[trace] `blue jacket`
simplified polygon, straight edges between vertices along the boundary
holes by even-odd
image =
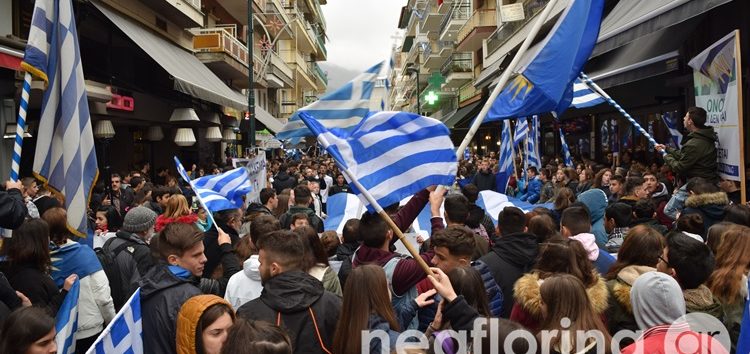
[[[615,258],[611,255],[604,249],[600,247],[599,254],[597,258],[593,263],[595,268],[602,276],[606,275],[611,267],[615,262]]]
[[[528,184],[526,193],[519,198],[523,201],[526,201],[532,204],[537,203],[540,197],[541,190],[543,183],[536,177],[530,180]]]
[[[601,248],[604,248],[608,239],[608,235],[604,227],[604,222],[605,210],[608,205],[608,199],[605,193],[600,189],[591,189],[582,193],[577,197],[577,201],[581,202],[586,205],[590,213],[592,228],[591,233],[595,235],[597,245]]]

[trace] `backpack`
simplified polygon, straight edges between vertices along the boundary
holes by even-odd
[[[117,310],[123,306],[130,294],[125,294],[122,287],[123,281],[120,273],[117,267],[115,259],[119,253],[127,248],[131,242],[125,241],[111,251],[107,250],[113,241],[119,238],[113,237],[105,243],[103,247],[95,248],[95,253],[106,275],[110,285],[111,296]]]

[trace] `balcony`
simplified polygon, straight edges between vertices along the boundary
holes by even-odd
[[[219,4],[222,8],[240,24],[243,25],[247,25],[248,1],[226,0],[216,0],[215,2]],[[253,11],[257,13],[265,13],[266,11],[267,2],[264,0],[253,0]],[[142,1],[145,2],[149,2],[154,0],[150,0],[148,1]]]
[[[420,30],[428,34],[432,33],[436,33],[440,28],[444,14],[439,13],[437,5],[434,0],[426,2],[426,5],[420,13],[422,14],[421,25]]]
[[[188,28],[199,27],[203,25],[203,19],[204,15],[201,10],[202,5],[200,0],[152,0],[142,2],[156,12],[156,13],[174,23],[181,28]]]
[[[275,88],[290,88],[294,87],[294,70],[287,65],[281,57],[275,51],[268,51],[269,59],[266,71],[266,80],[268,84],[268,87]]]
[[[311,62],[312,69],[311,71],[315,73],[315,77],[319,80],[320,85],[318,85],[321,91],[325,90],[328,84],[328,80],[327,73],[322,70],[322,69],[317,62],[313,62],[312,64]]]
[[[532,21],[535,21],[535,17],[544,9],[550,0],[525,0],[523,4],[525,19],[521,21],[504,22],[500,26],[488,39],[487,44],[487,55],[491,54],[503,47],[504,47],[508,48],[501,53],[506,53],[522,41],[525,37],[517,41],[519,43],[510,43],[515,41],[516,34],[529,25],[530,29]],[[547,21],[554,18],[559,13],[563,11],[565,7],[558,2],[549,17]],[[514,39],[514,41],[509,40]]]
[[[436,69],[441,68],[446,59],[452,54],[453,50],[453,42],[450,41],[446,42],[431,42],[429,46],[428,45],[423,54],[425,59],[424,66],[430,69]]]
[[[280,115],[283,116],[288,116],[296,112],[298,109],[297,103],[294,101],[282,101],[280,111]]]
[[[442,41],[452,41],[456,40],[457,34],[461,28],[471,16],[471,8],[468,4],[454,5],[445,17],[441,26],[440,35],[439,39]],[[445,7],[445,4],[441,5]]]
[[[323,37],[323,34],[320,33],[312,28],[308,28],[309,33],[312,37],[316,39],[316,61],[327,61],[327,51]]]
[[[311,26],[304,18],[302,14],[297,7],[296,4],[292,4],[285,2],[284,7],[286,12],[291,18],[293,30],[296,40],[296,48],[306,54],[316,53],[317,42],[313,39],[314,35]]]
[[[481,94],[481,90],[478,90],[473,84],[469,83],[469,84],[463,86],[459,89],[458,94],[459,102],[462,103],[477,96],[477,95]]]
[[[195,56],[221,78],[235,82],[237,87],[242,88],[247,88],[247,79],[249,74],[248,65],[248,54],[247,47],[238,39],[234,36],[236,28],[233,26],[220,27],[199,29],[190,30],[193,34],[193,49],[196,51]],[[255,71],[260,67],[260,58],[255,57]]]
[[[308,64],[309,61],[304,58],[297,50],[283,50],[281,53],[283,59],[290,67],[294,69],[295,77],[296,87],[302,90],[308,90],[317,91],[318,89]]]
[[[458,44],[456,50],[463,51],[475,51],[482,47],[482,41],[487,38],[497,27],[496,9],[481,9],[474,12],[471,17],[466,22],[463,27],[459,30],[457,40]]]
[[[268,0],[266,4],[267,11],[266,18],[269,19],[276,17],[277,21],[278,21],[284,25],[288,25],[292,21],[287,14],[283,5],[280,0]],[[292,39],[291,31],[289,26],[279,34],[279,39],[282,40]],[[271,33],[271,35],[275,35],[275,33]]]
[[[456,89],[473,79],[473,53],[469,52],[453,53],[450,58],[443,66],[441,70],[442,75],[445,77],[445,82],[443,85],[443,89]]]
[[[426,36],[419,36],[415,38],[415,39],[413,44],[406,57],[406,63],[410,63],[423,62],[421,53],[429,46],[429,41]]]

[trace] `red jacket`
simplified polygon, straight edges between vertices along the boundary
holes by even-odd
[[[690,346],[691,353],[716,353],[721,354],[728,353],[719,341],[708,335],[700,333],[694,332],[687,327],[678,329],[678,331],[670,332],[671,325],[661,325],[646,330],[636,342],[624,348],[621,352],[623,354],[636,354],[640,353],[657,354],[683,354],[681,346],[683,339],[688,343],[696,343],[698,347]]]

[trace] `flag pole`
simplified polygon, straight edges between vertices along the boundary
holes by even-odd
[[[619,111],[619,113],[625,117],[643,136],[647,138],[650,143],[655,146],[659,144],[655,140],[641,125],[601,88],[583,72],[581,72],[580,77],[589,87],[593,89],[599,94],[606,99],[609,104]],[[666,150],[661,150],[663,156],[667,154]]]
[[[195,196],[198,200],[204,210],[206,211],[207,217],[211,223],[216,226],[217,230],[221,230],[218,225],[215,221],[213,214],[208,208],[200,196],[192,181],[187,174],[180,160],[175,156],[174,157],[175,163],[177,164],[178,172],[184,180],[188,183],[195,194]],[[179,172],[184,171],[185,173]]]
[[[16,182],[19,178],[21,158],[23,139],[26,127],[26,118],[28,107],[30,88],[32,77],[31,73],[27,71],[24,76],[24,80],[19,111],[18,113],[16,131],[14,147],[12,159],[12,166],[10,178],[11,182]]]
[[[364,188],[347,167],[341,165],[337,162],[340,170],[359,191],[372,206],[381,218],[386,222],[401,241],[410,254],[415,259],[422,269],[428,276],[433,274],[426,262],[420,256],[418,252],[405,237],[398,227],[370,193],[367,189]],[[317,139],[324,149],[327,149],[330,145],[325,136],[321,134],[318,134]],[[441,188],[442,186],[437,187]]]
[[[508,81],[511,75],[515,70],[518,64],[547,19],[558,0],[550,0],[540,15],[511,62],[503,72],[497,84],[479,114],[473,122],[467,134],[457,150],[457,159],[462,159],[463,153],[483,122],[491,106]]]

